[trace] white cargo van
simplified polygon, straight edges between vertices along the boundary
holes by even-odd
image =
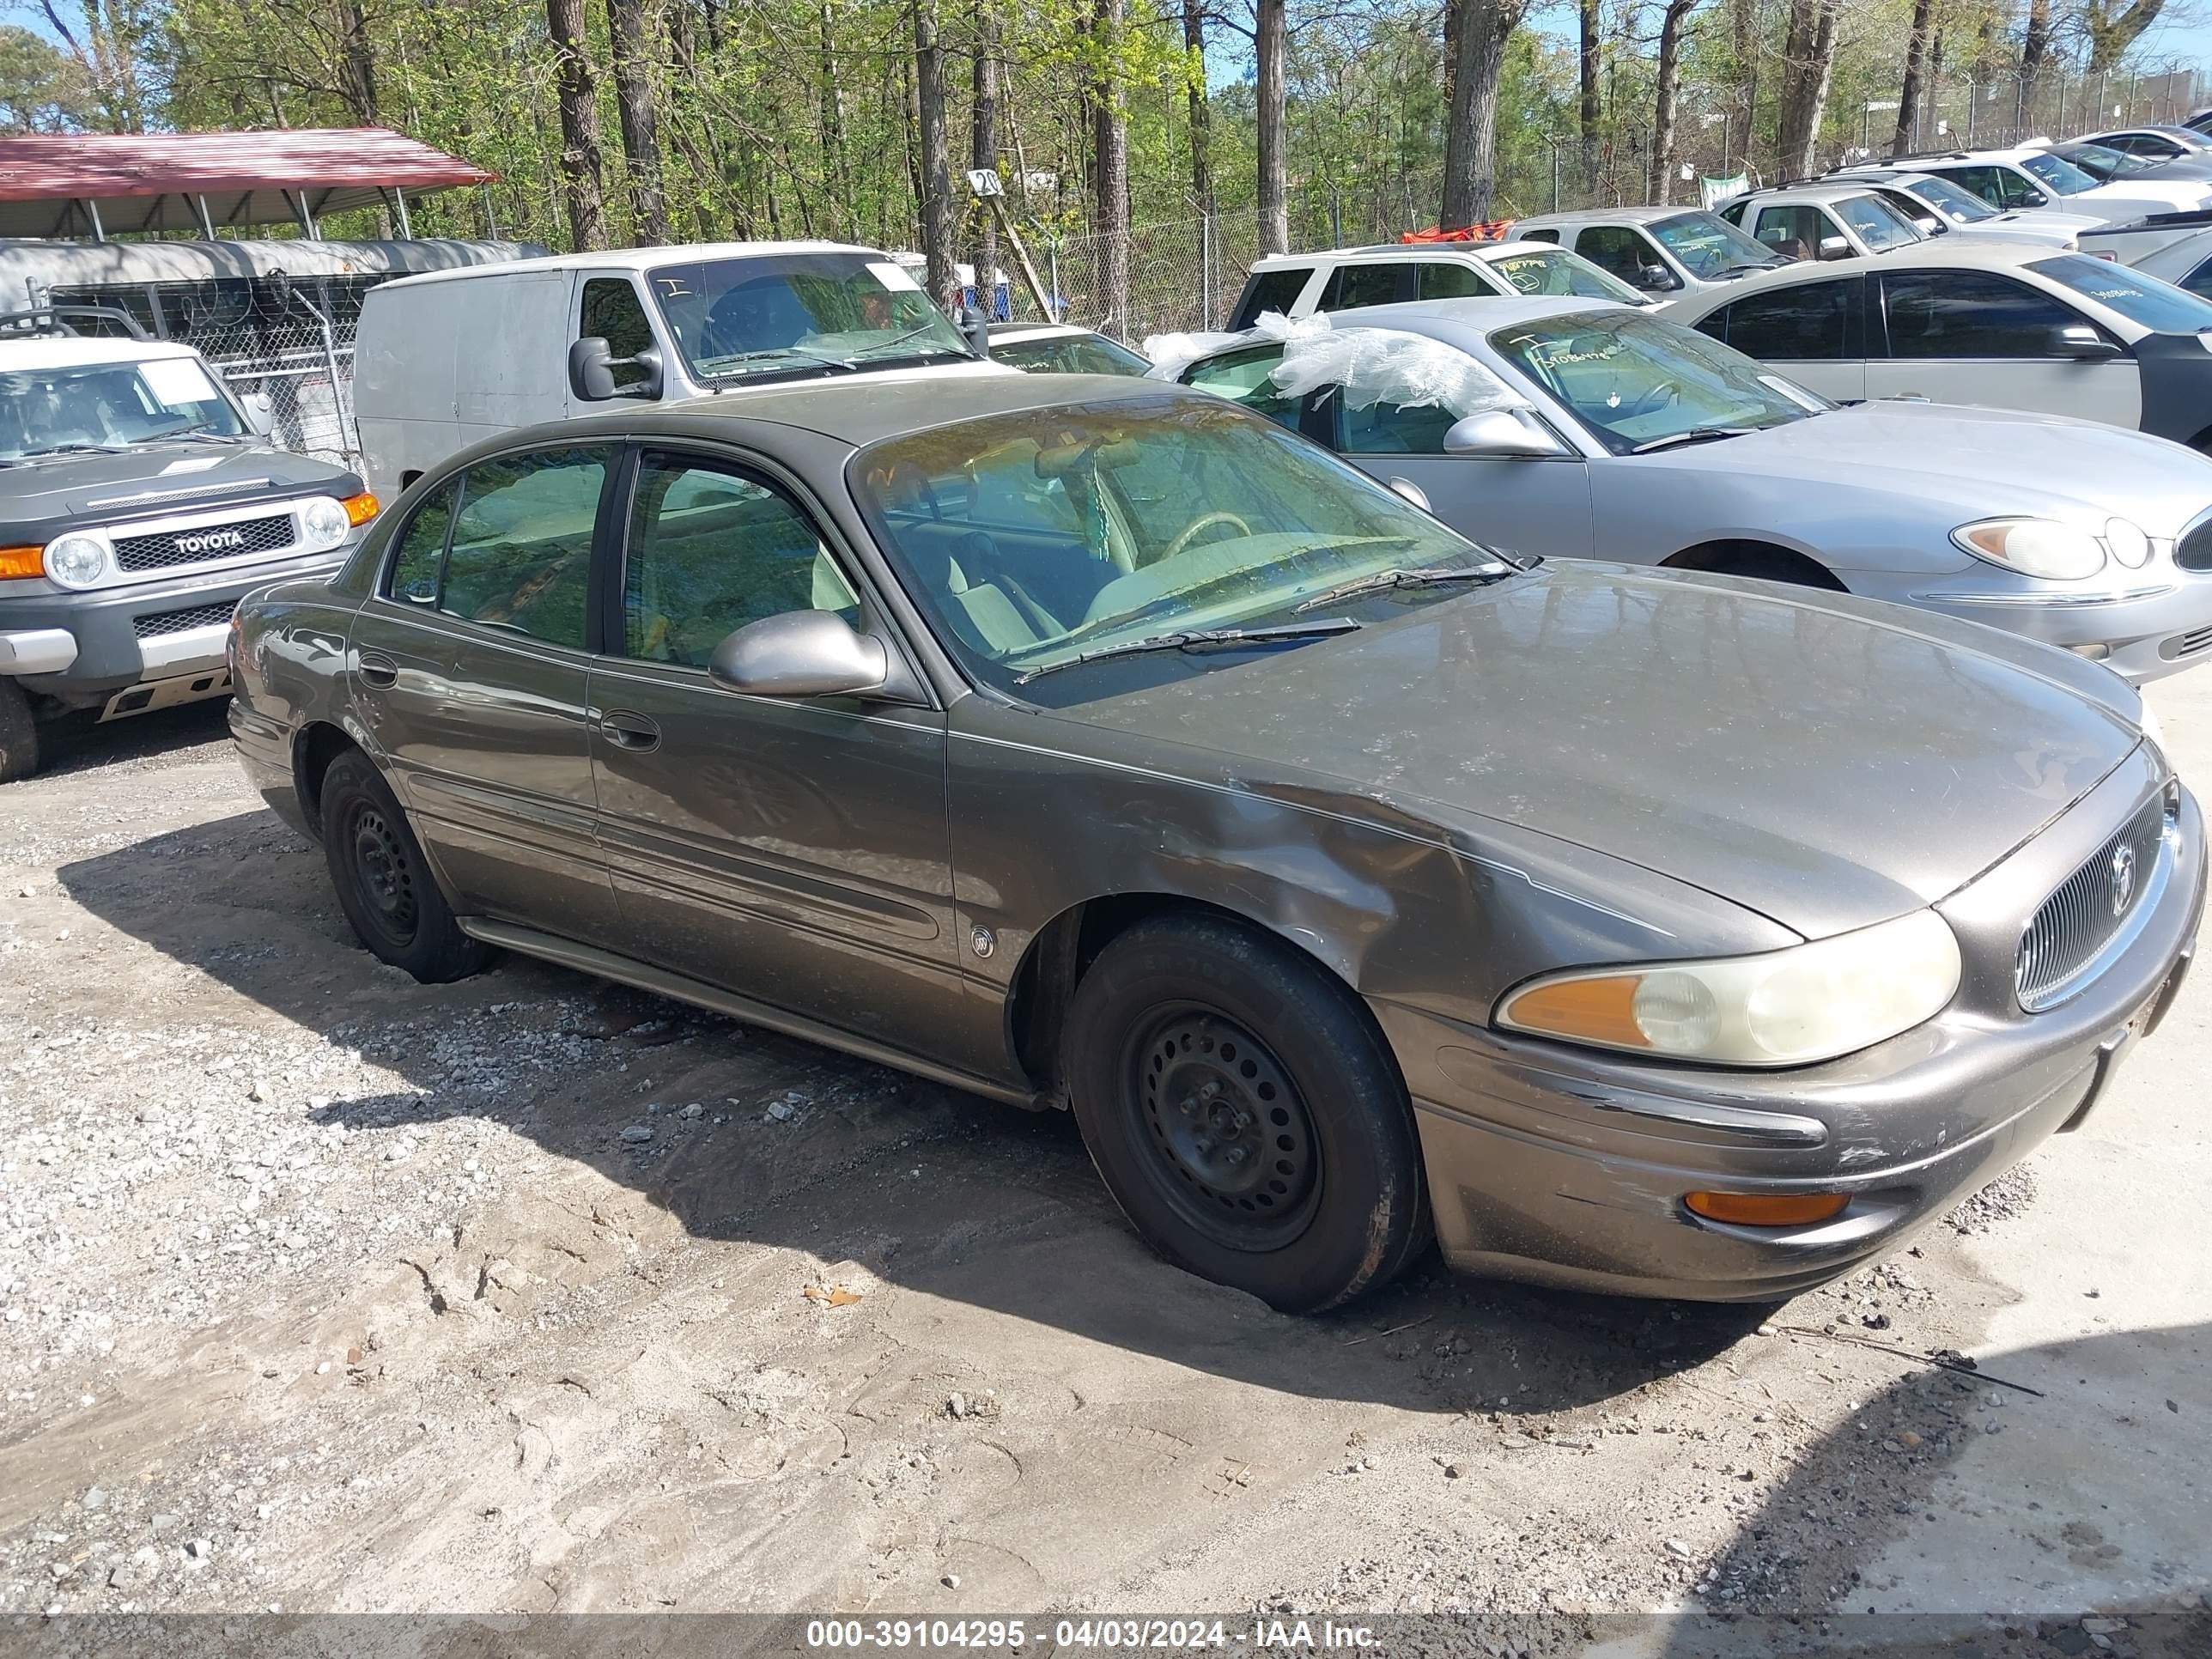
[[[386,282],[367,294],[360,315],[354,378],[356,418],[371,485],[389,501],[428,467],[472,442],[515,428],[604,408],[610,398],[671,399],[826,375],[1016,373],[988,362],[897,261],[877,250],[822,242],[750,243],[651,247],[538,258]]]

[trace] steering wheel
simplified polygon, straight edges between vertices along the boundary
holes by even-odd
[[[1178,533],[1153,563],[1165,562],[1183,552],[1201,531],[1218,525],[1233,526],[1240,536],[1249,537],[1254,533],[1247,522],[1236,514],[1224,510],[1213,510],[1199,515]]]
[[[1633,403],[1613,412],[1629,417],[1654,413],[1680,402],[1680,393],[1678,383],[1666,380],[1656,385]]]

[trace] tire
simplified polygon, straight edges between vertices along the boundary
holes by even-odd
[[[497,952],[462,933],[396,799],[374,765],[358,750],[337,756],[325,774],[320,793],[323,842],[331,878],[345,915],[365,947],[381,961],[404,969],[424,983],[447,983],[469,976],[489,966]]]
[[[1215,918],[1188,916],[1141,922],[1109,944],[1081,979],[1072,1003],[1063,1052],[1064,1075],[1084,1139],[1101,1176],[1136,1230],[1167,1260],[1200,1276],[1250,1292],[1285,1313],[1322,1311],[1380,1287],[1401,1271],[1429,1237],[1426,1195],[1412,1110],[1395,1063],[1356,998],[1317,964],[1256,931]]]
[[[9,782],[29,777],[38,770],[40,762],[40,734],[27,696],[15,681],[0,678],[0,782]]]

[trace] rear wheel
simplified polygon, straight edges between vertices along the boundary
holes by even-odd
[[[358,751],[340,755],[325,773],[320,793],[323,842],[329,869],[342,907],[364,946],[385,963],[404,969],[422,982],[443,983],[469,976],[488,966],[496,952],[463,933],[436,883],[398,802],[372,763]]]
[[[1204,1277],[1244,1290],[1288,1312],[1326,1310],[1381,1285],[1399,1272],[1428,1236],[1425,1197],[1412,1114],[1395,1063],[1355,998],[1316,963],[1257,932],[1209,917],[1176,917],[1141,923],[1110,943],[1082,978],[1071,1010],[1063,1060],[1074,1111],[1100,1174],[1137,1230],[1170,1261]]]
[[[40,759],[40,734],[27,696],[15,681],[0,678],[0,783],[29,777],[38,770]]]

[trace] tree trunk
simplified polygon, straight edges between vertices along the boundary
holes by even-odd
[[[343,90],[345,101],[357,121],[363,125],[380,125],[374,46],[362,0],[346,0],[343,13]]]
[[[1491,216],[1495,184],[1496,121],[1505,41],[1520,18],[1519,6],[1496,0],[1464,0],[1449,110],[1439,223],[1444,228],[1462,228],[1485,222]]]
[[[1601,0],[1579,0],[1579,125],[1582,179],[1585,194],[1594,198],[1597,185],[1601,111],[1600,81],[1601,47]]]
[[[1783,80],[1778,122],[1777,171],[1786,178],[1804,178],[1814,173],[1819,137],[1832,82],[1840,0],[1791,0],[1790,21],[1784,45]]]
[[[1216,200],[1211,167],[1210,105],[1205,58],[1205,0],[1182,0],[1183,39],[1189,64],[1186,71],[1189,126],[1190,160],[1193,197],[1200,215],[1210,217],[1215,213]]]
[[[1761,63],[1760,0],[1730,0],[1730,26],[1732,49],[1740,77],[1745,111],[1741,131],[1741,152],[1745,171],[1748,173],[1758,124],[1758,98]],[[1723,156],[1723,171],[1729,159]]]
[[[1667,0],[1659,35],[1656,76],[1655,125],[1646,199],[1659,205],[1670,204],[1675,159],[1680,36],[1684,24],[1698,0]]]
[[[1915,148],[1933,0],[1914,0],[1891,155],[1894,157],[1906,155]]]
[[[607,246],[603,164],[594,76],[586,56],[583,0],[546,0],[549,28],[556,55],[556,70],[558,107],[562,141],[560,165],[573,250],[579,252],[601,250]]]
[[[997,23],[990,9],[994,0],[977,0],[973,72],[970,165],[976,170],[997,170],[999,88],[996,55],[998,46]],[[988,318],[997,318],[998,231],[996,216],[988,203],[977,201],[976,234],[973,252],[975,296]]]
[[[1286,110],[1285,58],[1287,46],[1286,0],[1255,0],[1256,125],[1256,204],[1259,252],[1262,256],[1288,252],[1288,231],[1285,143]]]
[[[934,0],[917,0],[914,12],[917,125],[919,130],[921,239],[926,264],[926,285],[931,298],[950,314],[957,314],[959,286],[955,263],[955,219],[946,123],[946,90]]]
[[[820,50],[819,64],[819,117],[823,135],[825,160],[848,235],[859,235],[858,210],[853,193],[843,130],[842,94],[836,57],[834,0],[822,0],[818,10]]]
[[[1094,0],[1093,28],[1101,67],[1093,88],[1095,223],[1101,242],[1097,269],[1105,315],[1099,326],[1124,338],[1129,333],[1129,238],[1130,209],[1127,167],[1127,127],[1123,65],[1124,0]]]
[[[2051,0],[2030,0],[2025,24],[2020,61],[2020,98],[2022,118],[2032,130],[2035,125],[2039,77],[2049,55],[2052,30]]]
[[[647,0],[606,0],[620,130],[628,176],[635,244],[641,246],[663,245],[669,240],[654,93],[651,73],[652,50]]]
[[[2090,46],[2085,72],[2102,76],[2118,66],[2129,50],[2162,13],[2166,0],[2134,0],[2132,4],[2116,9],[2112,0],[2091,0],[2083,11],[2083,21]],[[2101,86],[2098,103],[2103,103]]]

